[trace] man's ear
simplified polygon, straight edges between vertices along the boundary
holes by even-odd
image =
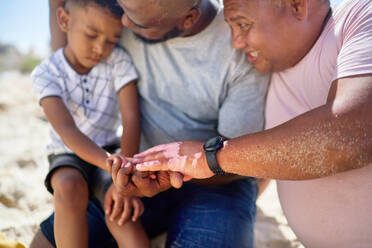
[[[68,31],[69,22],[70,20],[70,16],[69,14],[64,7],[58,7],[56,11],[57,22],[61,31],[66,32]]]
[[[294,17],[299,20],[304,20],[308,13],[308,0],[288,0],[289,2],[289,6]]]
[[[196,8],[192,8],[185,17],[183,22],[182,25],[182,29],[185,30],[189,29],[194,26],[194,25],[199,19],[201,15],[200,11]]]

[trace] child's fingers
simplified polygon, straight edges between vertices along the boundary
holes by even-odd
[[[123,207],[123,202],[120,200],[116,200],[118,201],[114,201],[112,212],[110,216],[110,220],[113,221],[119,216],[122,211]]]
[[[121,167],[121,159],[116,157],[114,157],[113,160],[112,167],[111,165],[112,170],[111,173],[114,184],[116,184],[116,179],[118,172]]]
[[[143,211],[143,206],[142,202],[138,199],[137,200],[133,200],[133,213],[132,220],[133,222],[137,221],[138,218],[142,215]]]
[[[125,198],[124,207],[121,217],[119,221],[119,225],[121,226],[122,225],[128,221],[131,215],[132,210],[132,206],[128,199],[129,198]]]
[[[106,158],[106,167],[108,170],[110,174],[112,174],[112,170],[113,160],[112,158],[108,158],[107,160]]]
[[[113,200],[112,197],[106,196],[104,199],[104,206],[105,214],[108,215],[111,213]]]

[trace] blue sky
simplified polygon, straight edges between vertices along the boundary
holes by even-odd
[[[49,52],[49,26],[48,22],[49,18],[48,7],[48,0],[0,0],[0,43],[8,43],[16,45],[20,50],[25,52],[32,48],[39,55],[44,56]],[[331,0],[331,4],[337,4],[343,0]]]
[[[49,42],[49,17],[48,0],[0,0],[0,43],[8,43],[15,44],[21,51],[28,51],[31,47],[38,53],[44,55],[48,52]]]

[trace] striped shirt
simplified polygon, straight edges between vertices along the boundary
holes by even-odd
[[[130,82],[138,78],[137,73],[129,56],[122,48],[115,48],[111,54],[105,61],[98,64],[94,67],[86,74],[78,74],[70,65],[64,56],[63,49],[60,49],[44,60],[33,72],[31,76],[33,89],[36,93],[39,101],[44,98],[54,96],[60,97],[71,114],[78,128],[83,133],[99,146],[107,145],[119,139],[117,130],[121,123],[120,113],[118,103],[117,94],[119,90]],[[50,141],[47,147],[48,154],[71,153],[72,151],[64,144],[59,136],[50,125]]]

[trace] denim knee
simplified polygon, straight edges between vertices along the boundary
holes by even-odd
[[[257,182],[252,179],[245,179],[227,185],[210,187],[203,186],[198,188],[197,192],[188,196],[173,213],[170,226],[168,228],[168,234],[166,247],[184,247],[182,248],[194,247],[253,247],[254,235],[253,231],[256,211]]]

